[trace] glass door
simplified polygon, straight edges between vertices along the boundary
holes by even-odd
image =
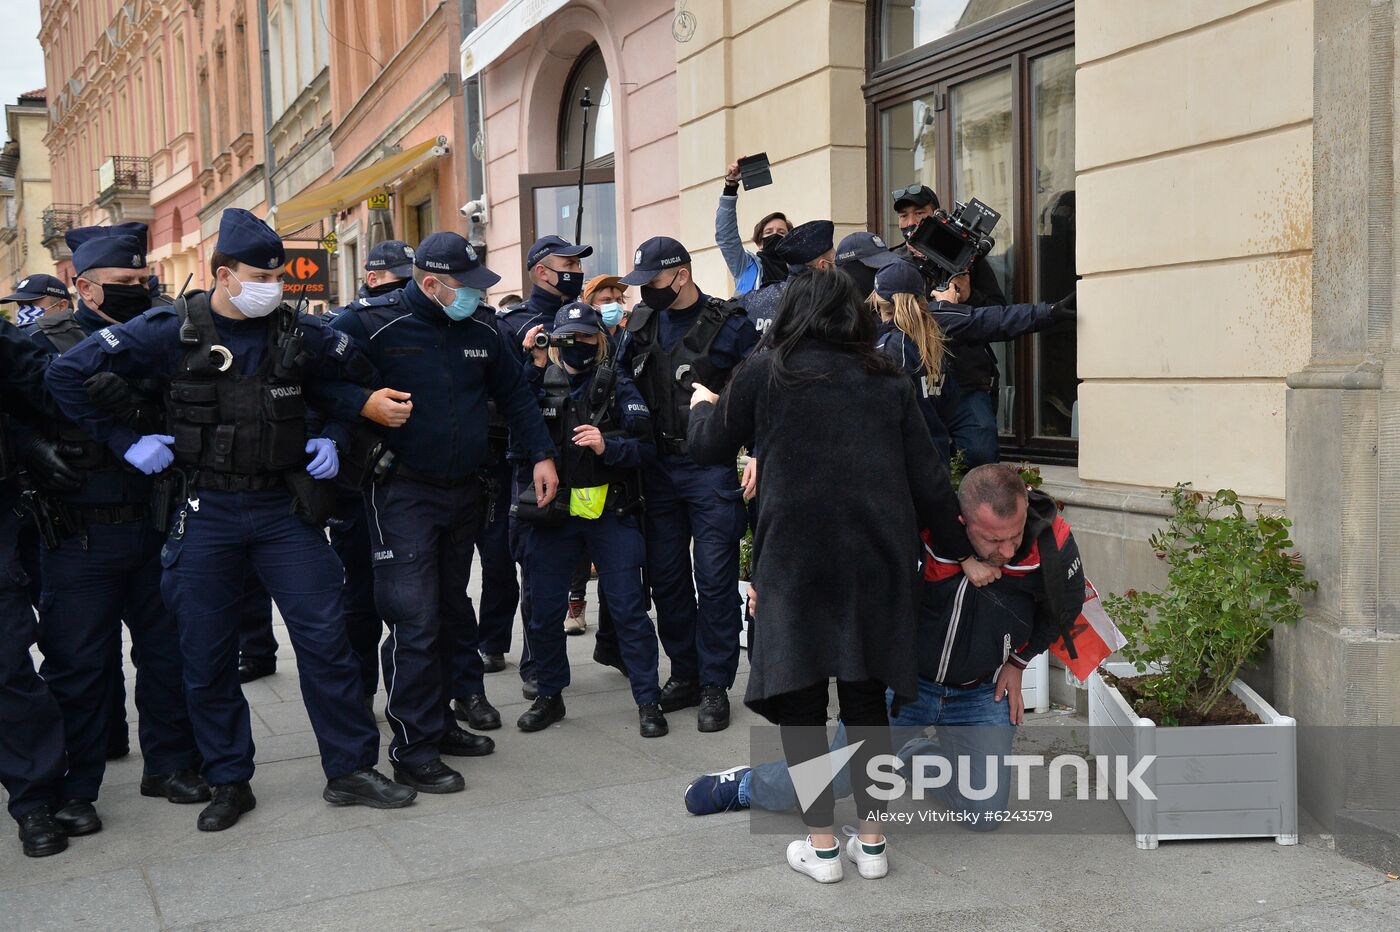
[[[586,169],[581,203],[577,170],[521,176],[522,232],[522,255],[537,238],[553,234],[573,242],[577,240],[594,248],[593,254],[583,260],[585,275],[618,274],[618,241],[615,186],[612,167],[597,169]],[[578,232],[580,207],[582,214],[582,232]]]

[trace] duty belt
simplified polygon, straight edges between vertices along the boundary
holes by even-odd
[[[277,488],[285,488],[284,480],[281,473],[257,474],[253,475],[226,473],[207,470],[195,470],[189,483],[192,488],[201,488],[228,492],[261,491]]]
[[[149,514],[149,505],[145,503],[133,503],[129,504],[106,506],[73,506],[77,516],[83,524],[88,526],[103,525],[116,525],[144,521]]]

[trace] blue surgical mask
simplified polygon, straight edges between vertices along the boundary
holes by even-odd
[[[455,321],[462,321],[471,316],[477,309],[484,293],[479,289],[468,287],[457,287],[455,291],[455,299],[450,305],[440,305],[449,318]]]
[[[603,324],[608,327],[613,327],[619,324],[623,315],[623,308],[619,302],[611,302],[602,305],[598,308]]]

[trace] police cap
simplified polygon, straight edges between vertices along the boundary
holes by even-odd
[[[596,334],[602,330],[602,323],[595,309],[589,304],[580,301],[567,304],[561,307],[554,318],[551,334],[555,336],[572,333],[579,334]]]
[[[772,250],[774,256],[793,265],[801,266],[819,258],[833,249],[834,235],[834,223],[829,220],[811,220],[794,227]]]
[[[891,301],[895,294],[906,293],[922,298],[927,295],[927,285],[921,273],[915,265],[902,259],[898,259],[878,271],[875,278],[875,291],[882,300]]]
[[[370,249],[364,265],[364,271],[386,271],[400,278],[411,278],[414,255],[414,250],[404,242],[399,240],[386,240],[376,244]]]
[[[575,245],[556,235],[547,235],[535,241],[526,254],[526,266],[527,270],[531,269],[545,258],[552,255],[571,258],[583,258],[592,255],[593,247],[586,245]]]
[[[241,208],[226,208],[221,215],[218,235],[215,247],[216,251],[254,268],[269,270],[280,269],[286,262],[285,250],[281,238],[268,224],[249,211]]]
[[[45,297],[53,297],[71,300],[71,295],[60,279],[53,276],[40,273],[28,276],[19,281],[15,287],[15,292],[0,299],[0,303],[37,301]]]
[[[659,236],[647,240],[635,251],[633,271],[619,280],[626,285],[644,285],[661,272],[691,263],[690,254],[680,242],[670,237]]]
[[[902,261],[889,248],[882,238],[875,234],[865,231],[860,231],[848,235],[841,241],[836,250],[836,261],[838,265],[850,262],[858,262],[870,268],[878,270],[896,261]]]
[[[460,234],[449,231],[441,231],[429,235],[420,244],[414,254],[414,265],[425,272],[454,279],[461,285],[482,290],[492,287],[500,281],[500,277],[482,264],[475,248]]]
[[[144,269],[146,265],[147,224],[138,222],[130,222],[107,226],[75,227],[64,234],[65,241],[71,251],[75,278],[94,268]]]

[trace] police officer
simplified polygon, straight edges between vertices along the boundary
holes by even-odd
[[[378,688],[380,659],[379,650],[384,625],[375,603],[369,534],[363,496],[359,491],[341,489],[337,497],[336,511],[328,523],[331,544],[344,566],[344,611],[346,628],[351,648],[358,661],[364,699],[369,704]],[[401,291],[411,278],[414,249],[401,240],[385,240],[371,247],[364,265],[365,279],[355,300],[328,313],[322,320],[332,324],[340,315],[355,314],[374,308],[398,308]],[[405,419],[411,413],[412,405],[410,394],[389,388],[385,393]]]
[[[195,772],[197,754],[183,688],[176,621],[161,599],[161,535],[151,521],[153,481],[64,417],[46,421],[45,431],[84,477],[78,489],[49,496],[40,534],[48,539],[41,553],[42,579],[38,642],[45,659],[40,670],[63,711],[69,768],[60,788],[64,804],[54,815],[70,835],[90,834],[103,826],[94,806],[102,782],[111,734],[119,721],[124,732],[125,716],[116,717],[111,698],[122,673],[121,625],[129,628],[137,664],[136,699],[145,771],[140,792],[182,804],[208,801],[211,792]],[[64,235],[72,256],[79,301],[77,311],[48,315],[37,321],[31,338],[51,357],[72,350],[94,332],[137,317],[152,306],[146,271],[147,225],[127,222],[116,226],[75,228]],[[125,379],[109,374],[97,376],[89,392],[105,399],[125,428],[155,434],[166,423],[159,383],[150,379]]]
[[[525,359],[522,343],[527,336],[549,330],[561,305],[579,298],[583,285],[582,259],[592,256],[593,248],[585,244],[576,245],[552,233],[537,239],[526,253],[526,267],[532,288],[524,304],[508,308],[497,315],[498,326],[514,352],[521,354],[522,365]],[[524,538],[519,522],[510,517],[508,528],[508,540],[513,558],[521,566],[520,585],[520,614],[527,631],[532,610],[532,595],[528,572],[524,564]],[[519,669],[524,698],[532,700],[538,695],[530,645],[526,638]],[[513,451],[509,457],[513,468],[512,503],[530,482],[531,463],[527,460],[521,461]]]
[[[770,327],[780,305],[782,296],[792,276],[810,268],[834,268],[834,223],[829,220],[813,220],[794,227],[769,250],[770,254],[780,262],[786,263],[788,273],[786,278],[767,284],[735,300],[744,308],[760,335]]]
[[[63,852],[68,846],[66,832],[53,816],[61,801],[60,784],[67,768],[62,713],[45,680],[34,670],[29,648],[36,638],[35,617],[26,588],[27,579],[16,552],[19,519],[14,510],[19,496],[13,440],[20,433],[32,436],[34,426],[57,414],[43,391],[44,356],[24,334],[8,321],[0,320],[0,404],[5,410],[0,432],[0,782],[8,796],[8,811],[16,821],[24,855],[38,858]]]
[[[747,521],[734,467],[702,467],[689,458],[685,441],[692,384],[697,381],[719,392],[734,368],[757,344],[758,333],[739,305],[706,296],[693,280],[690,255],[681,243],[668,237],[655,237],[644,242],[634,255],[634,268],[621,283],[640,286],[641,303],[634,307],[620,352],[623,371],[630,372],[651,413],[657,454],[644,462],[648,562],[661,642],[671,662],[671,675],[662,691],[660,705],[665,713],[700,704],[697,723],[701,732],[720,731],[729,725],[728,691],[737,672],[741,621],[738,591],[739,546]]]
[[[958,343],[949,372],[961,395],[950,426],[954,448],[962,451],[969,467],[997,461],[999,457],[999,438],[996,420],[996,401],[993,394],[998,378],[997,359],[991,347],[987,342]],[[894,250],[898,256],[913,261],[920,257],[906,242],[922,221],[941,208],[937,196],[927,185],[917,184],[893,191],[894,207],[905,242]],[[1006,306],[1007,301],[995,273],[984,256],[978,256],[967,276],[955,277],[953,284],[958,290],[956,303],[975,307]]]
[[[562,306],[553,323],[549,352],[531,346],[533,373],[552,438],[560,451],[560,480],[570,499],[555,513],[538,514],[524,527],[526,561],[532,581],[534,602],[528,632],[536,665],[539,695],[517,723],[521,731],[540,731],[566,715],[562,692],[571,682],[563,625],[574,568],[584,552],[592,555],[598,567],[600,590],[606,595],[638,712],[642,737],[663,737],[669,730],[659,704],[658,647],[647,609],[641,574],[645,548],[639,524],[640,490],[637,476],[644,450],[652,449],[650,413],[627,374],[617,371],[598,313],[587,303],[575,302]]]
[[[214,290],[187,294],[172,307],[157,307],[122,325],[108,326],[52,362],[45,381],[65,414],[137,469],[155,475],[175,463],[188,488],[161,554],[163,595],[176,615],[191,720],[212,799],[196,821],[200,831],[224,831],[257,804],[249,783],[254,767],[249,709],[238,684],[236,638],[246,573],[255,573],[279,605],[298,656],[301,688],[328,780],[322,795],[331,804],[400,809],[416,795],[375,771],[380,733],[360,698],[359,678],[344,630],[340,593],[343,570],[319,528],[334,497],[324,482],[339,469],[335,439],[365,403],[365,390],[344,380],[371,381],[374,372],[348,338],[283,304],[280,274],[286,257],[278,235],[248,210],[225,209],[211,266]],[[170,434],[142,434],[98,407],[88,398],[87,379],[104,372],[168,381],[167,406]],[[352,399],[326,412],[333,420],[320,435],[309,432],[305,390],[327,400]]]
[[[522,445],[533,452],[535,490],[541,501],[552,499],[557,485],[552,446],[514,349],[506,345],[481,297],[500,278],[480,264],[473,246],[455,232],[438,232],[425,239],[415,252],[413,281],[400,292],[396,306],[370,308],[337,318],[332,326],[357,339],[388,382],[413,395],[414,413],[402,426],[383,433],[397,460],[391,477],[370,489],[367,498],[377,606],[391,629],[381,652],[388,689],[386,715],[393,737],[389,753],[396,780],[425,792],[448,793],[464,790],[463,776],[442,762],[441,756],[481,756],[494,750],[492,739],[465,731],[455,724],[448,702],[455,695],[484,696],[475,622],[466,595],[473,541],[479,522],[482,488],[477,475],[487,460],[487,400],[490,396]],[[454,644],[470,643],[475,666],[456,682],[450,657]]]
[[[17,284],[13,293],[0,299],[0,303],[17,303],[16,324],[22,327],[33,323],[47,314],[64,312],[72,307],[72,300],[70,292],[59,278],[45,274],[34,274],[23,278]]]

